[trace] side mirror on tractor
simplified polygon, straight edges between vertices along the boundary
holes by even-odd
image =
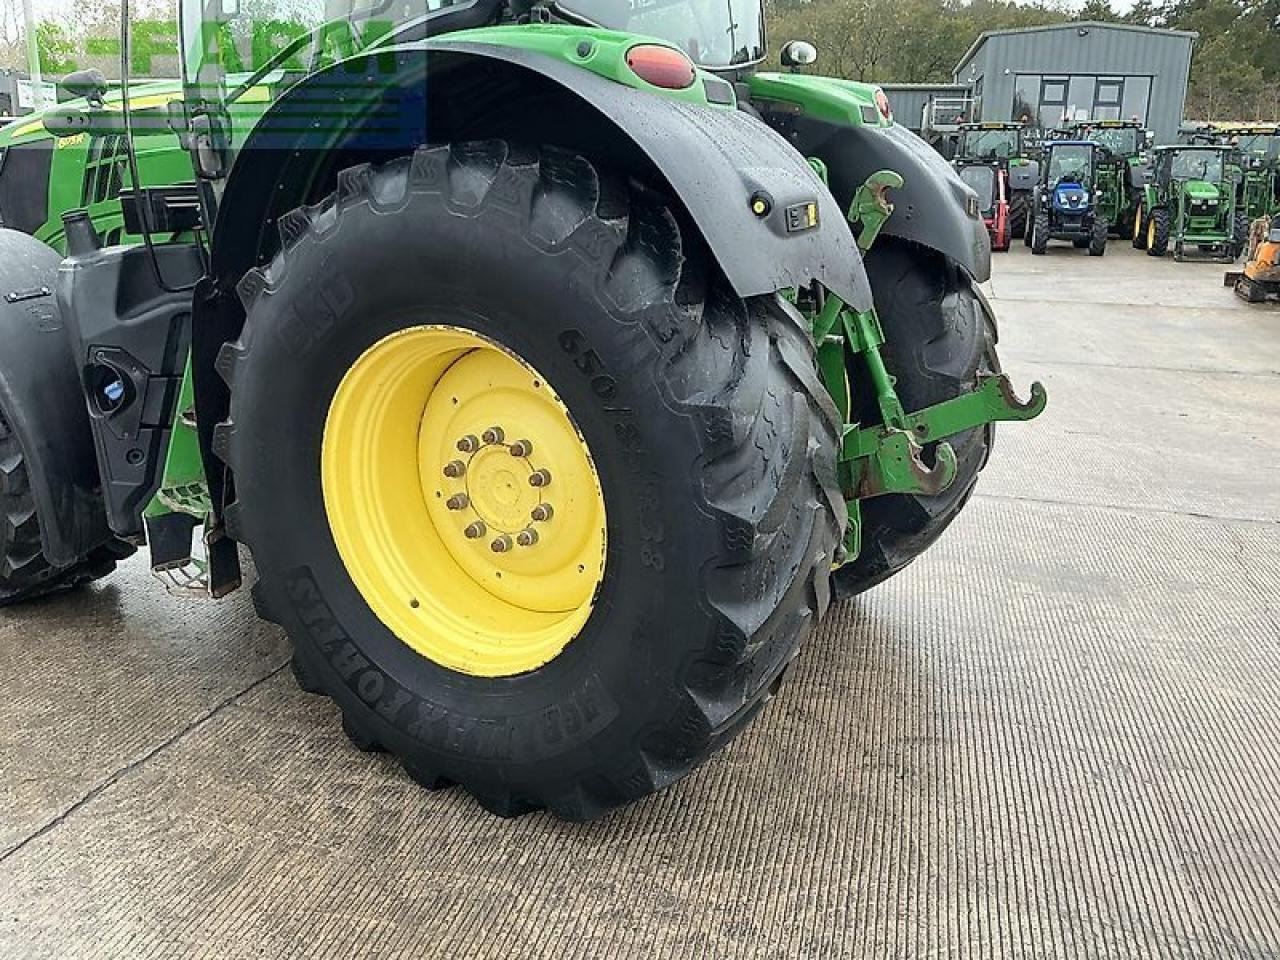
[[[58,83],[58,100],[63,100],[84,98],[92,105],[101,106],[109,86],[103,72],[94,67],[69,74]]]
[[[800,67],[812,65],[818,59],[818,52],[815,46],[807,41],[799,40],[793,40],[785,43],[780,52],[780,61],[783,66],[794,70]]]

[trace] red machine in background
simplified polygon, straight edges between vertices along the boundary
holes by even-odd
[[[960,178],[978,194],[980,211],[987,229],[993,251],[1007,251],[1010,246],[1010,209],[1008,171],[998,163],[957,163],[956,168]]]

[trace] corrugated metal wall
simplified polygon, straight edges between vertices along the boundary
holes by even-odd
[[[890,102],[894,117],[897,122],[916,132],[920,131],[924,108],[933,98],[952,99],[967,97],[969,87],[962,85],[923,85],[913,84],[907,85],[881,84]]]
[[[1155,131],[1158,142],[1175,142],[1183,111],[1193,38],[1185,35],[1118,29],[1096,24],[1072,24],[1065,27],[994,35],[987,38],[968,63],[962,63],[955,80],[973,85],[982,78],[982,119],[1010,120],[1017,74],[1065,74],[1153,77],[1146,122]]]

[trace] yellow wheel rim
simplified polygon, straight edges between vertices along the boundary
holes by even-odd
[[[1153,217],[1149,222],[1147,236],[1147,244],[1149,248],[1154,248],[1156,241],[1156,223]]]
[[[1134,241],[1140,239],[1142,218],[1142,209],[1140,206],[1136,211],[1134,216],[1133,237]]]
[[[558,656],[586,624],[605,570],[606,522],[603,492],[588,446],[563,402],[534,368],[497,342],[457,326],[425,325],[397,331],[372,345],[345,374],[330,404],[322,445],[322,487],[327,516],[339,554],[355,586],[376,616],[406,645],[440,666],[475,676],[509,676],[534,670]]]

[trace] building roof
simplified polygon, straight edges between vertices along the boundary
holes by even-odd
[[[1036,33],[1058,30],[1081,29],[1109,29],[1169,37],[1179,37],[1197,39],[1199,34],[1193,31],[1170,30],[1140,25],[1103,21],[1069,21],[1060,23],[1026,27],[993,30],[982,32],[960,59],[953,71],[953,76],[958,77],[988,38],[995,36]]]

